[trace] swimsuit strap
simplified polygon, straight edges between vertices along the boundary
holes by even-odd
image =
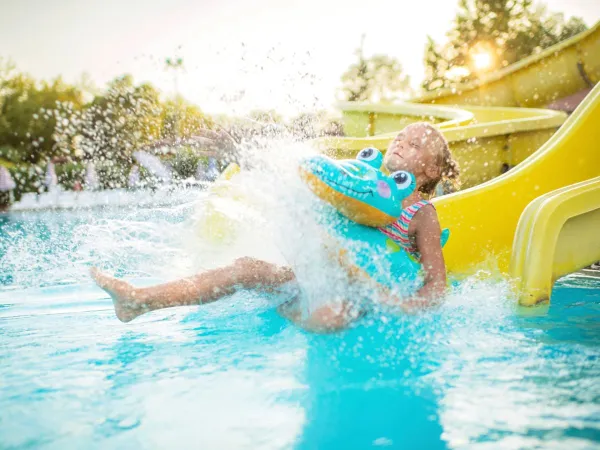
[[[422,200],[420,201],[415,203],[402,210],[401,217],[403,216],[407,218],[409,222],[411,221],[414,216],[421,208],[430,204],[432,203],[426,200]]]
[[[394,241],[398,243],[408,254],[418,259],[420,258],[416,248],[413,245],[409,236],[409,226],[416,213],[423,207],[431,204],[432,203],[426,200],[422,200],[403,209],[401,214],[399,220],[392,224],[384,227],[380,227],[379,230]]]

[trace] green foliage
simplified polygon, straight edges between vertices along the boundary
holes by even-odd
[[[92,102],[83,109],[73,131],[80,137],[78,144],[84,158],[107,163],[111,161],[117,164],[130,164],[133,151],[150,143],[159,138],[161,134],[162,110],[158,91],[149,84],[135,85],[131,76],[127,75],[116,79],[109,83],[107,91],[102,96],[96,96]]]
[[[332,117],[325,111],[321,110],[316,112],[302,113],[292,119],[287,127],[293,135],[305,139],[312,139],[321,136],[344,136],[342,120],[337,117]]]
[[[288,127],[294,136],[296,136],[302,139],[311,139],[323,134],[323,129],[326,125],[326,111],[318,111],[316,112],[307,112],[299,114],[291,120]]]
[[[44,171],[40,166],[34,165],[15,165],[9,167],[9,171],[16,185],[16,187],[13,192],[15,201],[19,201],[24,193],[32,192],[37,193],[42,192],[44,188],[42,181],[44,177]]]
[[[172,169],[176,177],[182,179],[194,178],[196,174],[196,170],[200,164],[206,166],[208,161],[206,157],[198,154],[193,148],[184,148],[177,151],[173,157],[169,161]]]
[[[452,28],[448,33],[448,43],[440,45],[429,38],[425,52],[426,77],[422,85],[425,90],[431,90],[449,87],[472,80],[484,73],[497,70],[544,49],[585,30],[587,25],[579,18],[566,19],[562,13],[549,13],[545,7],[534,4],[533,0],[460,0],[459,9]],[[484,58],[484,62],[477,62],[478,55]]]
[[[198,134],[198,131],[203,128],[214,128],[214,121],[203,113],[197,106],[187,103],[183,98],[179,96],[173,100],[168,100],[163,103],[161,113],[161,138],[187,138]]]
[[[16,186],[13,193],[14,200],[19,201],[24,193],[42,193],[45,189],[43,182],[45,175],[45,167],[37,165],[22,164],[20,165],[12,165],[6,166],[15,182]],[[83,186],[85,174],[85,168],[83,164],[76,163],[57,164],[55,168],[58,181],[62,188],[66,190],[73,190],[77,181]]]
[[[85,168],[84,164],[72,162],[67,163],[57,164],[55,169],[56,171],[58,182],[63,188],[69,190],[73,190],[77,182],[82,186],[84,185],[85,175]]]
[[[15,196],[20,197],[22,192],[40,192],[47,160],[55,160],[59,183],[68,190],[83,179],[85,161],[95,161],[101,187],[105,188],[124,187],[133,162],[133,151],[150,148],[155,141],[191,137],[202,128],[212,128],[215,123],[196,106],[188,103],[180,97],[163,101],[159,91],[149,84],[136,84],[130,75],[121,76],[111,81],[103,92],[95,88],[87,76],[82,76],[75,87],[58,78],[50,82],[36,81],[27,74],[19,73],[12,62],[0,59],[0,162],[14,172],[17,187]]]
[[[326,122],[321,131],[321,135],[326,136],[344,136],[345,134],[343,128],[343,124],[341,120],[335,119],[331,119]]]
[[[52,157],[64,155],[63,151],[57,145],[54,133],[57,123],[62,123],[69,120],[72,111],[82,107],[83,101],[81,92],[76,88],[68,85],[58,78],[51,82],[37,82],[27,75],[16,73],[12,70],[0,70],[0,146],[10,150],[4,150],[4,157],[16,163],[21,163],[25,162],[35,164]]]
[[[281,124],[285,121],[282,116],[274,110],[255,110],[248,113],[248,118],[261,124]]]
[[[112,80],[103,94],[95,96],[91,102],[72,114],[68,121],[58,122],[55,132],[58,147],[73,158],[80,160],[93,160],[97,165],[100,182],[103,187],[122,187],[126,185],[127,175],[132,164],[134,151],[150,144],[162,135],[162,114],[163,106],[160,100],[160,94],[155,88],[148,84],[135,85],[132,76],[126,75]]]
[[[369,58],[364,56],[362,46],[356,50],[357,61],[351,65],[341,77],[343,85],[341,90],[342,98],[347,101],[363,101],[384,102],[391,101],[410,94],[410,80],[408,76],[403,74],[403,69],[400,61],[386,55],[375,55]]]

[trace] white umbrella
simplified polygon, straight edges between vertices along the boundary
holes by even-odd
[[[131,170],[129,174],[128,181],[128,186],[133,188],[134,187],[138,185],[140,181],[140,173],[138,165],[134,165]]]
[[[48,188],[54,187],[58,185],[57,176],[55,170],[55,164],[50,161],[49,160],[47,167],[45,176],[44,185]]]
[[[214,181],[218,177],[219,173],[217,166],[217,162],[215,158],[209,158],[207,167],[200,163],[198,165],[196,171],[196,179],[203,181]]]
[[[95,166],[93,162],[89,162],[86,167],[86,171],[84,180],[85,182],[85,186],[87,190],[94,190],[99,187],[99,183],[97,173],[95,169]]]
[[[163,164],[158,157],[147,153],[143,151],[138,151],[133,153],[134,157],[138,163],[154,175],[162,179],[167,182],[171,180],[172,175],[170,169]]]
[[[207,172],[207,176],[209,180],[213,181],[218,177],[219,173],[218,167],[217,166],[217,162],[215,158],[210,158],[208,164]]]
[[[5,192],[10,191],[16,188],[16,184],[14,181],[7,168],[3,166],[0,166],[0,192]]]

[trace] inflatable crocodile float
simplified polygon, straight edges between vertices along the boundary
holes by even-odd
[[[386,175],[380,170],[383,160],[381,152],[374,148],[367,148],[360,151],[355,160],[335,160],[323,155],[314,156],[303,160],[300,166],[300,175],[312,192],[331,207],[324,208],[323,213],[318,215],[320,221],[328,232],[338,243],[335,248],[342,263],[348,266],[350,270],[361,275],[365,275],[387,289],[409,293],[417,288],[420,281],[420,264],[391,239],[377,229],[393,223],[399,219],[402,211],[402,200],[406,198],[414,191],[416,184],[414,176],[407,171],[399,171]],[[446,228],[442,233],[442,247],[446,242],[450,233]]]

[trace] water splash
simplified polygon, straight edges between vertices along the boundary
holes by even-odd
[[[207,419],[222,403],[239,415],[218,414],[224,440],[204,428],[200,431],[222,445],[233,441],[249,448],[256,447],[258,432],[285,446],[315,448],[334,441],[337,448],[407,442],[416,446],[426,440],[428,448],[468,448],[500,444],[504,447],[548,446],[553,442],[572,448],[586,448],[598,433],[598,387],[597,283],[571,278],[559,286],[547,316],[518,317],[508,286],[501,282],[484,282],[472,278],[453,288],[441,308],[416,317],[403,316],[388,310],[374,310],[353,328],[334,336],[306,335],[277,317],[269,297],[245,292],[201,308],[179,308],[151,313],[124,327],[117,323],[106,295],[93,287],[86,270],[93,264],[142,284],[176,278],[228,263],[240,256],[253,256],[292,266],[305,293],[308,310],[324,303],[364,295],[323,251],[321,231],[316,224],[316,199],[298,178],[297,161],[312,149],[284,135],[252,143],[241,162],[246,168],[236,182],[243,193],[244,201],[219,198],[237,229],[232,241],[220,244],[201,237],[196,220],[209,195],[166,207],[114,209],[33,213],[5,216],[1,224],[0,269],[5,287],[0,294],[4,349],[0,354],[8,369],[0,370],[0,398],[9,405],[10,419],[1,430],[17,447],[25,437],[50,440],[59,446],[70,432],[69,420],[92,433],[76,437],[82,447],[95,437],[105,444],[128,444],[147,435],[156,442],[172,438],[185,445],[195,438],[198,430],[187,416],[165,417],[159,405],[168,405],[170,410],[190,410]],[[46,427],[33,406],[40,400],[47,412],[59,408],[70,413]],[[236,420],[246,423],[256,410],[265,413],[259,425],[240,427]],[[71,395],[80,396],[87,409],[82,412],[72,408]],[[176,438],[172,433],[183,424],[187,432]],[[147,376],[163,389],[148,389]]]

